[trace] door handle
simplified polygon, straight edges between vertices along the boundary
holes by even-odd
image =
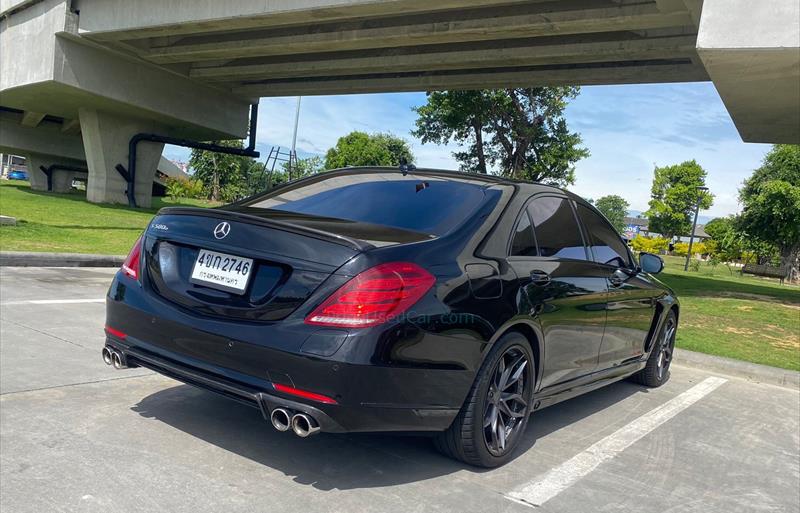
[[[533,270],[530,274],[531,282],[537,285],[545,285],[550,283],[551,279],[549,274],[543,271],[539,270]]]

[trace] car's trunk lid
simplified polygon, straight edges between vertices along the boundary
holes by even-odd
[[[331,232],[220,209],[182,208],[168,208],[160,211],[147,229],[144,244],[145,284],[162,297],[194,312],[217,317],[254,321],[276,321],[286,317],[308,298],[315,289],[344,263],[371,245],[363,241]],[[190,278],[199,253],[203,249],[254,260],[247,287],[240,293],[223,290],[204,284],[193,283]],[[223,222],[228,224],[227,234],[220,238],[214,231]]]

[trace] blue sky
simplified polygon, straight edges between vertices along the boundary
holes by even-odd
[[[737,190],[743,180],[759,165],[770,145],[743,143],[716,91],[711,83],[668,84],[583,87],[579,97],[569,105],[566,115],[570,128],[580,133],[592,156],[576,164],[576,182],[569,189],[585,197],[597,198],[607,194],[619,194],[629,202],[633,210],[646,210],[654,165],[670,165],[694,158],[708,171],[708,185],[716,197],[714,206],[702,213],[703,219],[738,212]],[[425,103],[424,93],[382,94],[303,97],[302,102],[297,145],[300,156],[325,153],[339,137],[355,130],[370,132],[390,132],[405,138],[411,144],[419,167],[457,169],[458,165],[451,155],[457,146],[423,145],[410,135],[416,116],[411,107]],[[258,144],[264,158],[272,145],[290,146],[296,98],[262,98],[259,113]],[[168,147],[164,153],[169,158],[186,161],[188,152],[181,148]]]

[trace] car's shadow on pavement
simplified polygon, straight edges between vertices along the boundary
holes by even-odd
[[[382,487],[425,480],[463,470],[481,472],[487,470],[469,466],[442,456],[436,452],[430,437],[387,434],[323,434],[304,439],[287,432],[277,432],[257,410],[194,387],[183,385],[162,390],[142,399],[132,410],[147,418],[156,419],[199,439],[284,473],[299,483],[311,485],[322,490]],[[532,417],[516,457],[521,456],[535,445],[535,441],[572,423],[592,415],[634,394],[647,392],[641,387],[624,381],[535,413]]]

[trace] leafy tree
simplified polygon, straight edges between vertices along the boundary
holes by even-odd
[[[588,150],[580,146],[582,141],[578,133],[570,132],[563,114],[568,102],[578,96],[579,87],[538,87],[472,91],[445,91],[428,93],[426,104],[415,109],[419,116],[412,134],[426,143],[444,144],[452,140],[466,146],[465,150],[453,154],[464,171],[486,173],[491,165],[497,167],[503,176],[558,185],[574,184],[574,163],[589,155]]]
[[[625,199],[617,195],[609,195],[598,198],[593,203],[598,210],[602,212],[620,234],[624,232],[625,224],[624,219],[628,212],[629,204]]]
[[[776,245],[780,254],[781,264],[789,267],[793,273],[797,273],[796,265],[800,250],[800,145],[776,145],[765,157],[763,163],[744,184],[739,197],[744,208],[736,223],[738,228],[754,239]]]
[[[716,218],[707,223],[704,228],[711,238],[708,242],[712,242],[713,253],[723,261],[728,262],[736,260],[743,260],[747,262],[754,261],[761,263],[772,261],[777,255],[777,247],[772,242],[765,242],[749,236],[739,228],[739,218],[735,216],[729,216],[725,218]]]
[[[210,198],[215,201],[222,199],[222,189],[227,187],[227,196],[231,197],[237,195],[230,191],[241,186],[251,169],[254,162],[252,158],[197,149],[192,149],[189,165],[194,173],[194,178],[200,180],[208,186]],[[229,141],[215,141],[211,143],[234,148],[243,148],[242,140],[231,140]]]
[[[290,170],[288,162],[282,164],[282,169],[283,173],[288,180],[289,176],[293,180],[302,178],[316,174],[325,171],[325,166],[322,157],[318,156],[313,156],[302,159],[298,159],[295,164],[294,168]]]
[[[677,235],[688,235],[692,227],[692,220],[698,199],[700,200],[700,209],[708,209],[713,203],[713,196],[707,191],[701,191],[696,188],[705,185],[706,172],[696,161],[692,160],[675,165],[655,168],[648,213],[645,213],[649,220],[648,226],[650,231],[658,233],[670,240]]]
[[[735,229],[735,218],[731,216],[724,218],[716,218],[711,220],[704,226],[704,230],[710,236],[713,243],[714,254],[724,261],[730,261],[740,259],[744,250],[742,234]]]
[[[383,133],[371,134],[355,131],[347,135],[339,138],[335,146],[328,150],[325,159],[325,169],[332,169],[350,166],[399,166],[401,162],[414,163],[414,158],[407,142],[393,135]]]

